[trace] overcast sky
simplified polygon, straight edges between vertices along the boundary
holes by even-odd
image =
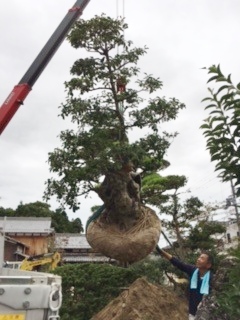
[[[190,190],[187,196],[197,196],[204,202],[224,201],[231,193],[230,185],[221,183],[214,171],[214,166],[206,149],[205,140],[199,128],[207,114],[204,110],[204,104],[200,101],[208,95],[207,86],[208,74],[202,67],[208,67],[214,64],[220,64],[224,74],[232,73],[232,78],[235,83],[240,82],[240,48],[239,39],[240,21],[239,17],[240,5],[239,0],[137,0],[126,0],[123,12],[123,0],[91,0],[81,17],[87,19],[105,13],[116,18],[118,5],[118,15],[124,15],[129,26],[126,37],[134,42],[136,46],[148,45],[148,53],[140,62],[141,69],[160,78],[164,84],[162,95],[168,97],[175,97],[186,104],[186,109],[180,112],[178,119],[170,123],[168,130],[180,132],[169,149],[167,158],[172,164],[162,175],[173,174],[188,176],[188,184],[184,191]],[[58,117],[60,104],[65,100],[64,83],[69,77],[69,70],[74,61],[81,57],[81,52],[72,48],[65,40],[36,83],[25,101],[0,137],[0,206],[15,209],[20,202],[28,203],[42,200],[45,182],[50,176],[47,160],[49,152],[59,145],[58,133],[68,126]],[[74,5],[74,0],[42,0],[38,1],[26,0],[0,0],[0,106],[13,88],[20,80],[68,11]],[[83,200],[81,210],[74,214],[67,210],[71,218],[80,217],[84,224],[90,214],[90,205],[102,203],[100,199],[95,197]],[[50,203],[52,209],[56,209],[58,204],[53,198]]]

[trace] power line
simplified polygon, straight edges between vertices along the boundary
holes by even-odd
[[[216,178],[215,177],[209,180],[207,180],[201,184],[198,184],[200,185],[193,187],[195,186],[191,187],[191,189],[196,190],[201,189],[207,185],[208,187],[213,185],[217,183],[216,179],[215,181]]]
[[[202,181],[204,184],[206,181],[206,179],[208,179],[207,181],[217,178],[214,173],[210,172],[212,173],[208,172],[210,173],[205,176],[201,178],[194,181],[193,180],[193,185],[195,185],[199,186],[199,184],[202,185]]]

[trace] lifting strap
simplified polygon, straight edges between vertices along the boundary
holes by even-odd
[[[105,205],[103,205],[99,207],[96,212],[93,213],[88,219],[86,224],[85,231],[86,232],[90,223],[94,221],[101,215],[105,208]]]

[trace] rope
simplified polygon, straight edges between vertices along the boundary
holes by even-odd
[[[119,12],[119,0],[116,0],[116,18],[118,19],[120,17]],[[125,0],[122,0],[122,18],[125,18]],[[117,45],[117,54],[119,54],[119,48]],[[124,30],[123,32],[123,37],[124,35]]]
[[[122,18],[125,18],[125,0],[122,0]],[[116,0],[116,17],[119,18],[119,0]]]
[[[154,226],[155,222],[156,219],[154,215],[149,214],[149,210],[151,211],[151,208],[146,211],[147,210],[141,210],[142,215],[138,222],[132,227],[128,230],[125,230],[124,233],[117,228],[114,227],[110,225],[105,224],[105,229],[107,226],[108,230],[108,233],[111,233],[117,235],[119,232],[119,236],[126,235],[133,235],[139,233],[142,229],[142,231],[149,228],[150,227]],[[103,212],[105,208],[105,205],[100,206],[97,211],[91,215],[87,221],[85,230],[87,231],[88,227],[90,223],[96,220],[100,217]]]
[[[118,20],[119,16],[119,9],[118,11],[119,7],[118,9],[119,5],[119,1],[117,0],[116,1],[116,17]],[[119,46],[117,46],[117,55],[119,55]]]

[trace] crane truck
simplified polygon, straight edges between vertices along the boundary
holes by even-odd
[[[62,302],[61,277],[54,274],[12,269],[4,266],[4,229],[0,231],[0,320],[56,320],[60,319],[59,315],[59,311]],[[0,135],[2,133],[31,90],[33,86],[65,38],[73,24],[80,16],[90,0],[77,0],[73,6],[65,16],[57,28],[31,65],[20,81],[12,90],[0,108]]]

